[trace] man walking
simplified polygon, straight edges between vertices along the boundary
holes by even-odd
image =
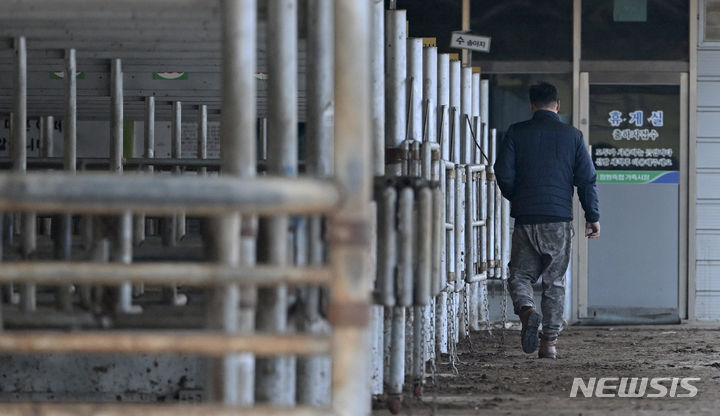
[[[504,197],[511,202],[511,215],[515,220],[509,269],[509,288],[515,311],[522,323],[521,344],[525,353],[533,353],[538,347],[538,330],[541,318],[535,308],[532,285],[542,275],[542,331],[538,354],[540,358],[556,358],[557,337],[562,329],[565,292],[565,275],[571,254],[573,193],[575,186],[585,214],[587,238],[597,238],[600,233],[598,198],[596,183],[596,172],[580,131],[560,121],[557,114],[560,107],[557,89],[552,85],[544,82],[531,86],[529,91],[532,119],[510,126],[500,146],[494,168],[498,184]]]

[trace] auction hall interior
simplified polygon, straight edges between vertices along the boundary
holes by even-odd
[[[674,414],[714,414],[718,404],[720,304],[720,0],[0,0],[0,415],[343,415]],[[571,256],[565,275],[551,282],[548,266],[529,290],[540,314],[552,286],[563,286],[561,333],[544,339],[540,319],[523,317],[513,281],[521,269],[517,231],[529,223],[515,219],[520,199],[507,200],[504,152],[520,149],[517,124],[538,118],[538,110],[551,115],[558,138],[560,126],[583,137],[578,158],[593,166],[595,184],[573,183]],[[602,233],[588,239],[589,211],[577,194],[596,184]],[[545,148],[531,163],[512,163],[517,172],[536,164],[533,183],[558,181]],[[553,86],[553,107],[537,107],[531,88]],[[544,357],[542,347],[557,341],[557,357]]]

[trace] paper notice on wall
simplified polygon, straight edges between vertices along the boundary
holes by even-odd
[[[182,158],[187,158],[194,159],[198,158],[198,130],[197,123],[182,123]],[[218,159],[220,156],[220,127],[219,122],[208,122],[207,147],[207,159]]]

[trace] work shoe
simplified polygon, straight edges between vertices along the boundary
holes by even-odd
[[[522,324],[521,339],[521,344],[522,348],[525,353],[533,353],[538,347],[538,331],[541,321],[541,317],[534,308],[529,307],[519,313],[519,317]]]
[[[545,358],[556,359],[557,336],[545,337],[543,334],[540,338],[540,346],[538,352],[538,358]]]

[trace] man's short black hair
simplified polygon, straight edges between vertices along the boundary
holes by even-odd
[[[537,108],[545,108],[555,104],[558,100],[558,92],[555,86],[546,82],[540,82],[531,86],[529,92],[530,103]]]

